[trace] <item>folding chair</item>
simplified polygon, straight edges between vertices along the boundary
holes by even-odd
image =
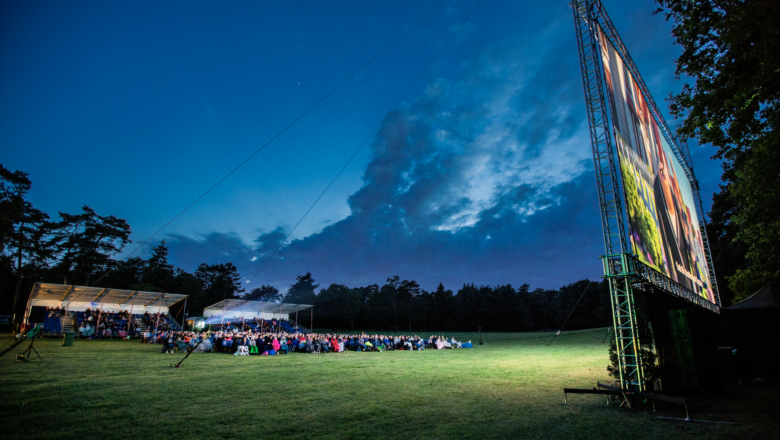
[[[176,343],[175,344],[178,352],[188,352],[188,345],[183,341],[176,341]]]

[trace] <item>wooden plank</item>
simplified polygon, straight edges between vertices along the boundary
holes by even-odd
[[[612,395],[616,395],[620,396],[621,394],[620,392],[611,390],[595,389],[586,389],[568,388],[564,388],[564,393],[569,394],[589,394]]]
[[[138,292],[139,291],[133,291],[131,294],[126,297],[121,301],[120,300],[119,305],[121,305],[130,298]]]
[[[150,301],[145,304],[144,305],[145,308],[147,306],[165,294],[161,294],[157,296]]]
[[[684,398],[674,397],[661,395],[659,394],[643,392],[625,391],[626,393],[649,398],[657,402],[663,402],[675,404],[683,406],[687,406],[687,400]],[[623,392],[624,391],[620,388],[598,382],[598,387],[603,389]]]
[[[107,288],[103,288],[98,294],[91,302],[93,303],[99,298],[106,292]]]
[[[64,301],[65,299],[69,294],[73,288],[74,287],[73,285],[69,285],[68,288],[63,296],[60,301]]]
[[[611,390],[620,391],[622,392],[625,391],[621,388],[610,385],[605,384],[598,382],[597,384],[598,388],[601,388]]]

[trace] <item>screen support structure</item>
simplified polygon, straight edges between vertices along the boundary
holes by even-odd
[[[687,141],[680,140],[680,144],[684,149],[684,156],[687,161],[690,172],[692,191],[695,207],[699,221],[699,228],[704,244],[704,253],[708,265],[710,278],[714,294],[715,303],[718,307],[722,307],[718,286],[707,233],[702,201],[700,195],[700,188],[699,183],[693,172],[692,162]]]
[[[704,213],[700,195],[700,186],[694,174],[690,154],[686,143],[682,148],[675,137],[667,126],[661,113],[633,61],[628,51],[619,36],[612,22],[609,18],[600,0],[580,0],[572,3],[572,5],[579,3],[586,5],[590,16],[591,22],[600,27],[622,59],[634,78],[643,95],[647,98],[648,109],[658,124],[658,128],[670,146],[673,154],[682,167],[685,175],[690,183],[696,211],[699,222],[699,228],[703,241],[705,258],[708,264],[708,271],[716,305],[721,308],[721,303],[707,235]],[[595,34],[595,28],[590,30]]]
[[[620,187],[616,165],[603,83],[603,75],[599,45],[596,38],[597,14],[601,12],[601,3],[593,0],[572,0],[571,6],[573,11],[588,119],[598,191],[602,227],[605,245],[605,254],[602,258],[604,273],[609,285],[620,382],[623,388],[644,391],[646,387],[640,356],[641,344],[639,337],[630,263],[631,255],[627,243]]]

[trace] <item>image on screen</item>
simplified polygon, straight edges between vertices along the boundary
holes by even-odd
[[[630,72],[600,28],[599,37],[609,105],[611,111],[613,133],[619,158],[621,174],[627,204],[626,208],[631,231],[630,238],[633,251],[641,261],[710,301],[715,302],[704,252],[704,248],[690,183],[648,108],[647,103]]]

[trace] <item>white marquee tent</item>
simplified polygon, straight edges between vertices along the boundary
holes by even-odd
[[[89,308],[93,310],[116,311],[127,310],[134,314],[141,314],[145,312],[156,313],[168,313],[169,307],[187,298],[188,295],[168,293],[137,291],[83,286],[41,283],[36,283],[31,292],[25,312],[24,321],[26,323],[33,306],[58,307],[70,311],[82,311]]]
[[[312,310],[314,305],[280,303],[256,301],[236,299],[226,299],[206,308],[203,315],[209,323],[215,318],[227,320],[240,319],[250,319],[259,318],[268,320],[273,319],[289,319],[289,315],[302,311]]]

